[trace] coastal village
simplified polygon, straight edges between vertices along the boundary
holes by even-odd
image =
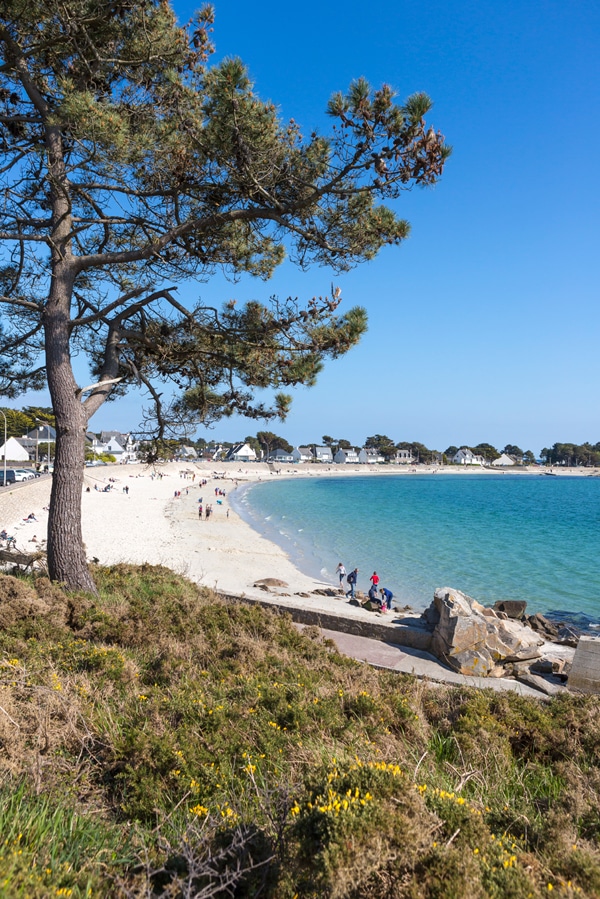
[[[476,468],[490,467],[504,469],[534,464],[593,467],[600,464],[600,444],[592,445],[556,444],[550,449],[543,449],[538,459],[529,451],[525,453],[518,447],[509,444],[501,451],[487,444],[476,447],[449,447],[443,452],[431,450],[419,443],[394,444],[389,438],[371,438],[361,447],[352,446],[346,441],[332,441],[322,445],[314,444],[292,447],[281,438],[271,435],[277,443],[284,443],[287,447],[262,445],[258,437],[228,444],[200,440],[195,443],[183,440],[166,442],[162,457],[188,461],[285,464],[352,465],[392,465],[413,466],[423,464],[465,466]],[[85,441],[86,462],[105,460],[124,464],[142,461],[147,457],[149,444],[131,431],[104,430],[99,432],[87,431]],[[38,464],[51,462],[56,436],[55,428],[44,422],[20,436],[6,436],[0,447],[0,465]]]

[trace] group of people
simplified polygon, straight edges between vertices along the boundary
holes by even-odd
[[[393,593],[387,588],[380,585],[380,578],[375,570],[370,578],[370,587],[368,593],[368,601],[379,606],[379,611],[383,613],[390,611],[392,607]],[[357,584],[359,569],[355,568],[347,574],[345,567],[341,561],[336,569],[339,579],[340,587],[345,590],[346,597],[350,597],[351,601],[355,599],[355,592]],[[350,589],[346,591],[344,587],[344,580]]]
[[[213,510],[211,504],[207,504],[204,511],[205,519],[208,520],[212,514]],[[202,498],[200,498],[198,508],[199,519],[201,520],[203,516],[203,509]]]

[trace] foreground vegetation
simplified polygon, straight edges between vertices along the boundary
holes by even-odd
[[[288,618],[254,607],[227,602],[162,568],[119,566],[95,571],[100,597],[66,595],[43,577],[34,581],[0,576],[0,895],[14,897],[81,896],[166,897],[397,897],[439,899],[600,895],[600,699],[589,696],[562,696],[546,704],[514,695],[430,686],[409,677],[374,670],[340,656],[316,631],[301,634]]]

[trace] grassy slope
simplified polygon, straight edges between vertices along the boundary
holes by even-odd
[[[95,571],[101,598],[67,596],[44,579],[25,581],[0,575],[0,896],[225,896],[467,899],[474,897],[600,896],[600,698],[565,696],[546,704],[510,694],[428,686],[411,678],[377,671],[342,657],[315,633],[300,635],[289,619],[261,609],[228,603],[162,568],[121,566]]]

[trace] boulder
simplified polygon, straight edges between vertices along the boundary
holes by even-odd
[[[433,604],[435,613],[437,613],[437,622],[434,626],[434,634],[433,643],[436,653],[459,652],[484,642],[487,634],[487,622],[478,613],[474,612],[472,600],[461,592],[450,588],[439,588],[435,591]],[[428,623],[435,621],[435,615],[426,615]]]
[[[510,618],[520,620],[524,617],[527,602],[523,600],[506,600],[504,601],[497,601],[494,605],[492,610],[505,613]]]
[[[533,662],[530,669],[532,673],[545,675],[554,674],[561,674],[565,664],[565,660],[557,658],[551,659],[541,658]]]
[[[558,626],[539,613],[525,617],[525,623],[534,630],[541,634],[549,640],[554,640],[558,634]]]
[[[530,673],[517,674],[517,679],[521,682],[538,690],[544,694],[550,696],[554,696],[566,691],[566,688],[560,685],[552,683],[545,678],[539,675]]]
[[[368,611],[380,612],[381,608],[380,603],[368,600],[361,606]]]
[[[556,638],[557,643],[575,648],[577,647],[581,634],[582,633],[575,628],[568,625],[562,625],[564,626],[559,626]]]
[[[431,652],[453,669],[463,674],[485,676],[508,657],[515,660],[537,658],[539,654],[537,647],[544,642],[542,637],[517,621],[491,616],[484,606],[461,592],[447,587],[435,590],[433,603],[423,615],[424,624],[432,631]]]
[[[452,668],[462,673],[470,674],[475,666],[479,673],[486,674],[493,666],[492,658],[487,652],[482,657],[476,656],[478,650],[485,647],[488,632],[487,621],[481,614],[473,609],[473,600],[460,592],[449,588],[437,588],[434,594],[433,609],[424,615],[429,626],[437,618],[437,622],[434,626],[432,640],[432,652]]]

